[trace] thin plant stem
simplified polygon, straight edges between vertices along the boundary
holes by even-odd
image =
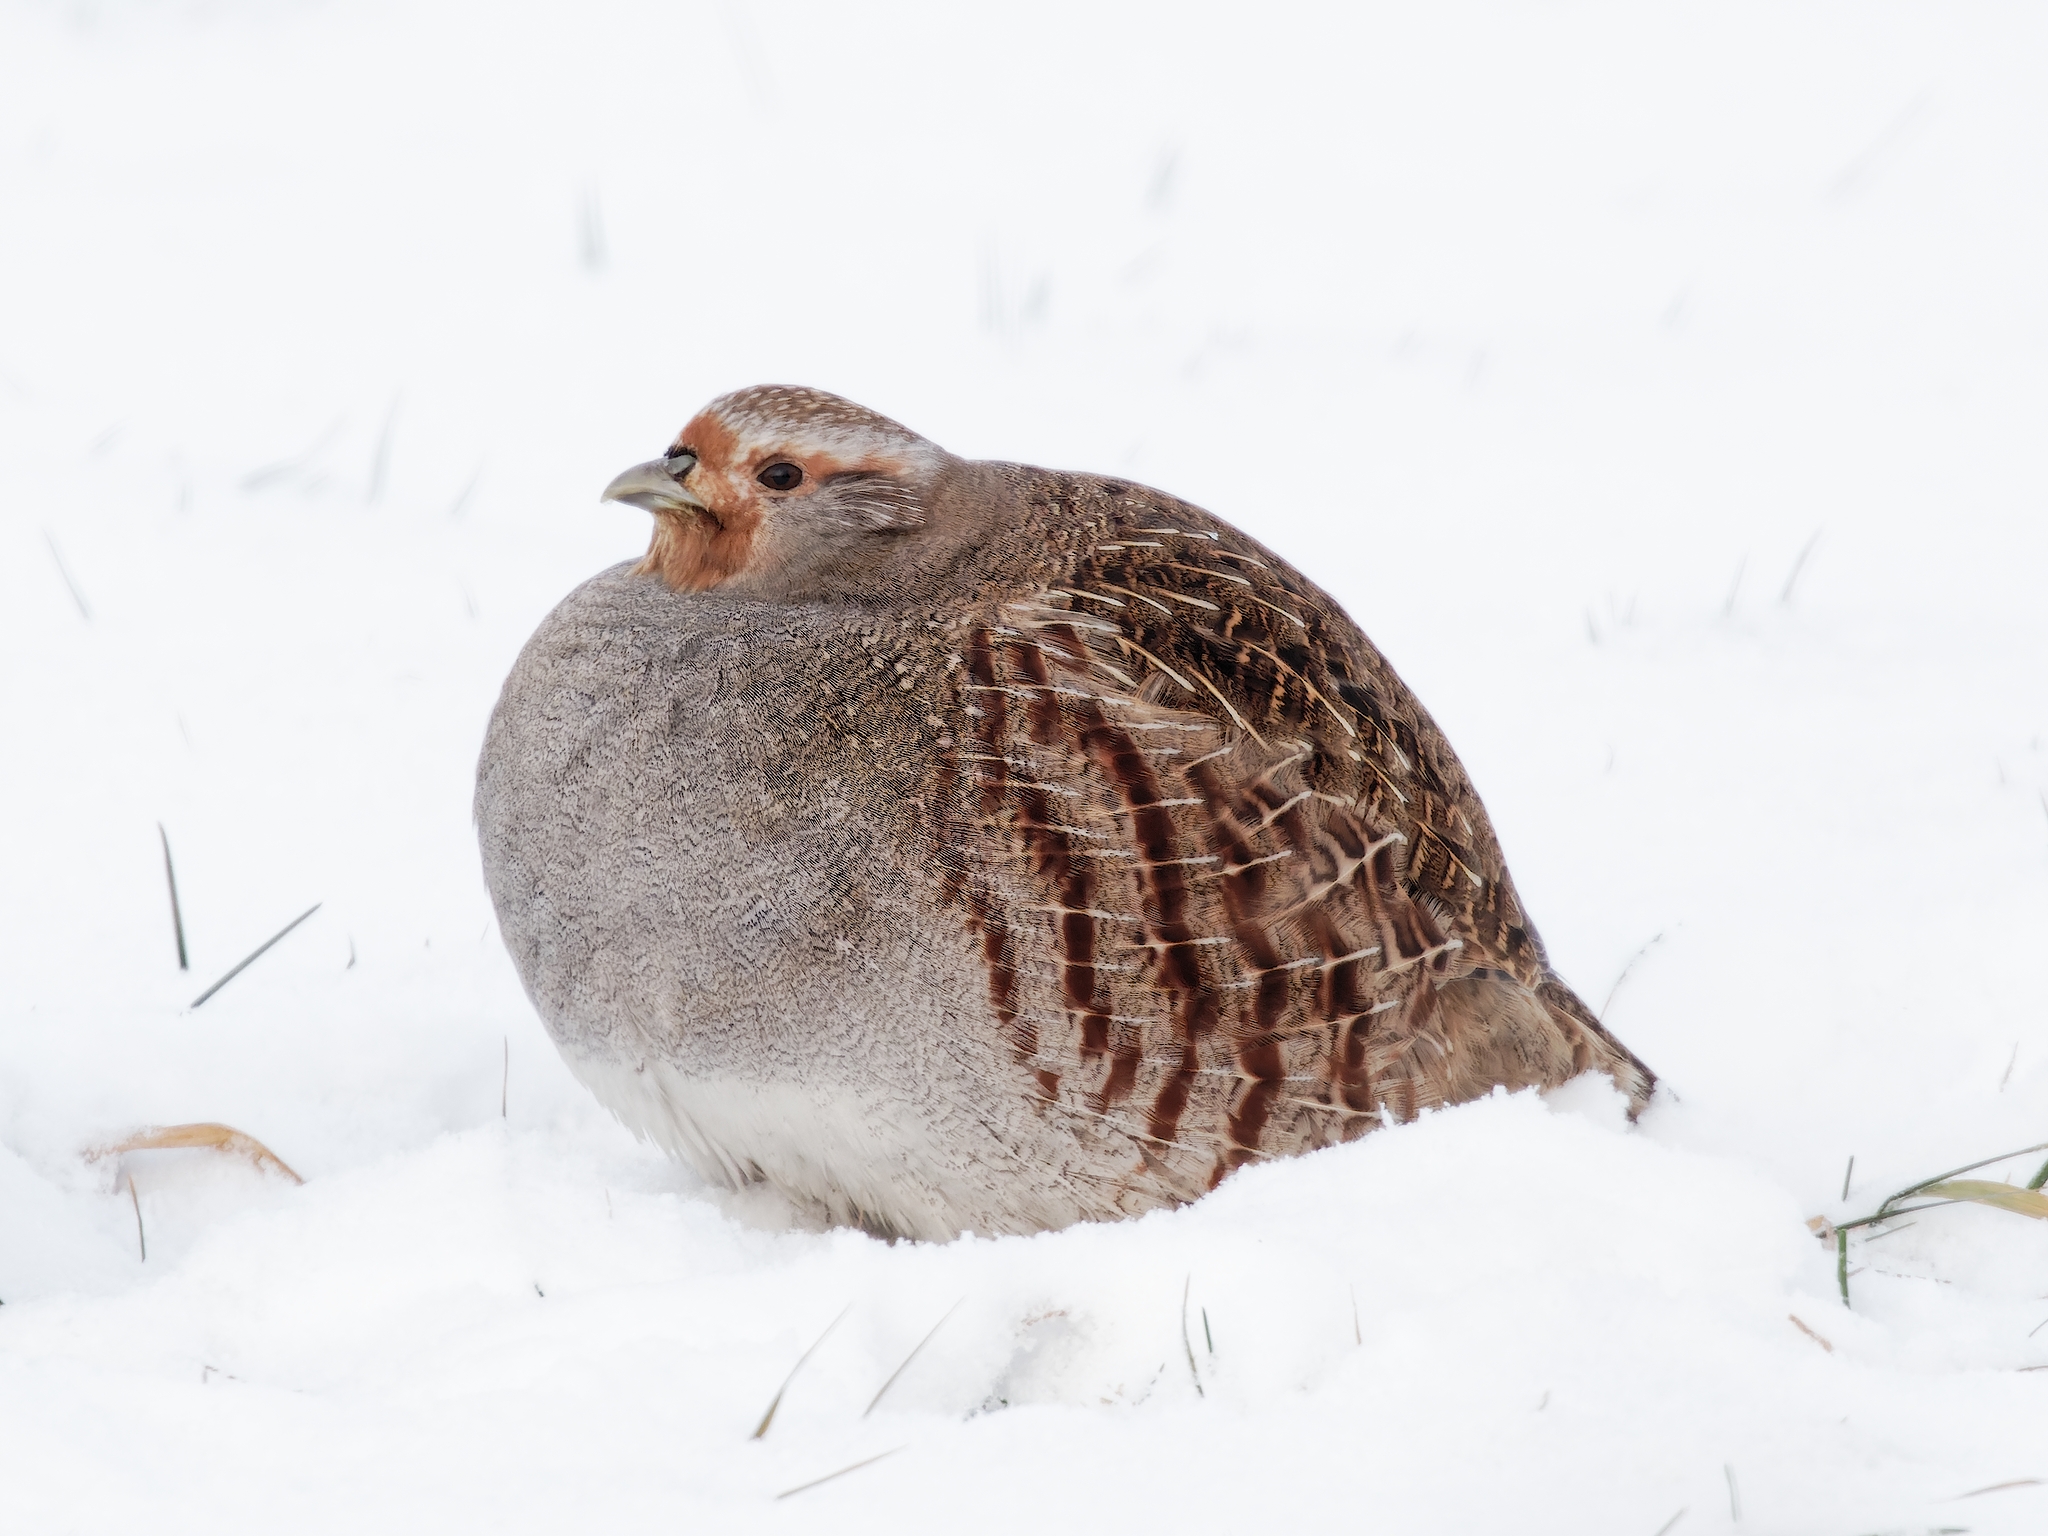
[[[286,936],[320,909],[321,903],[315,903],[271,937],[203,992],[190,1006],[194,1009],[200,1007]]]
[[[174,930],[179,968],[183,972],[190,971],[186,937],[171,851],[168,844],[167,832],[160,821],[159,828],[166,878],[174,925]]]
[[[768,1431],[785,1394],[802,1367],[829,1336],[851,1309],[850,1303],[828,1326],[799,1358],[777,1391],[750,1439],[761,1440]]]
[[[887,1392],[895,1383],[923,1349],[964,1302],[964,1295],[933,1326],[884,1382],[862,1414],[863,1419],[871,1414]]]
[[[865,1467],[898,1453],[907,1447],[899,1446],[857,1462],[821,1477],[781,1492],[775,1496],[777,1500],[788,1498]]]
[[[1837,1244],[1837,1281],[1843,1305],[1849,1307],[1847,1244],[1849,1231],[1892,1220],[1898,1217],[1962,1202],[1952,1199],[1934,1198],[1909,1206],[1902,1203],[1959,1175],[2032,1153],[2048,1150],[2048,1141],[1975,1161],[1919,1181],[1887,1197],[1871,1215],[1831,1224]],[[2048,1183],[2048,1164],[2044,1164],[2027,1187],[2035,1191]]]

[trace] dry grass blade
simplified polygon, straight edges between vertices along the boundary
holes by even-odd
[[[147,1127],[118,1142],[92,1150],[86,1155],[92,1159],[144,1150],[204,1148],[244,1158],[257,1168],[273,1170],[299,1185],[304,1180],[260,1141],[225,1124],[206,1122],[163,1127]]]
[[[462,490],[448,509],[446,516],[452,520],[459,519],[479,483],[483,466],[480,464]]]
[[[1989,1157],[1952,1169],[1909,1187],[1890,1197],[1880,1209],[1885,1210],[1899,1201],[1927,1190],[1932,1185],[1950,1180],[1961,1174],[2035,1152],[2048,1150],[2048,1141],[2019,1149],[2013,1152]]]
[[[203,992],[190,1006],[194,1009],[200,1007],[286,936],[318,911],[321,904],[315,903],[271,937]]]
[[[90,623],[92,619],[92,612],[83,593],[63,559],[53,535],[46,529],[45,536],[47,546],[61,578],[73,599],[83,619]]]
[[[1782,607],[1791,605],[1796,586],[1810,558],[1821,539],[1822,531],[1816,530],[1799,552],[1792,566],[1780,595],[1779,602]]]
[[[788,1498],[863,1468],[898,1453],[908,1447],[900,1446],[849,1465],[816,1479],[781,1492],[775,1496],[777,1500]]]
[[[768,1431],[788,1389],[803,1366],[852,1308],[850,1302],[798,1359],[772,1399],[750,1439],[761,1440]]]
[[[1667,1536],[1678,1524],[1684,1517],[1687,1512],[1687,1508],[1682,1508],[1676,1513],[1659,1528],[1654,1536]]]
[[[1978,1203],[2039,1219],[2048,1217],[2048,1197],[2040,1194],[2042,1184],[2048,1184],[2048,1163],[2044,1165],[2024,1189],[1996,1181],[1960,1179],[1958,1175],[2048,1149],[2048,1141],[1974,1161],[1910,1185],[1886,1198],[1871,1215],[1838,1222],[1815,1216],[1808,1224],[1825,1241],[1832,1241],[1837,1246],[1837,1276],[1842,1305],[1849,1306],[1848,1241],[1850,1230],[1890,1222],[1899,1216],[1956,1202]],[[1923,1199],[1925,1204],[1907,1205],[1905,1201]]]
[[[903,1374],[923,1349],[964,1302],[964,1296],[941,1317],[884,1382],[862,1414],[863,1419],[871,1414],[887,1392]]]
[[[367,502],[374,504],[381,501],[386,481],[393,435],[402,397],[395,395],[386,415],[374,449],[366,497]]]
[[[1635,952],[1625,964],[1611,988],[1596,1018],[1605,1020],[1614,999],[1635,968],[1665,937],[1665,931],[1659,931]]]
[[[158,823],[170,902],[172,911],[179,967],[180,971],[189,971],[189,959],[181,906],[167,834],[163,824]]]
[[[1915,1193],[1921,1196],[1982,1204],[2038,1219],[2048,1219],[2048,1195],[2037,1190],[2025,1189],[1995,1181],[1950,1180],[1922,1187]]]
[[[1794,1314],[1788,1314],[1788,1320],[1804,1334],[1822,1347],[1825,1352],[1832,1353],[1834,1347],[1831,1342],[1817,1332]]]
[[[2023,1487],[2040,1486],[2043,1479],[2029,1477],[2006,1481],[1974,1490],[1958,1497],[1963,1498],[1971,1498],[1990,1493]]]
[[[1191,1286],[1191,1273],[1184,1282],[1184,1288],[1181,1318],[1184,1349],[1191,1376],[1199,1397],[1207,1397],[1201,1380],[1192,1348],[1188,1325],[1188,1303]]]
[[[140,1262],[146,1263],[146,1240],[142,1215],[139,1204],[139,1197],[132,1176],[127,1181],[137,1222]]]

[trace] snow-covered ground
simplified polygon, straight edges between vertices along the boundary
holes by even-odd
[[[2027,3],[1436,4],[1288,8],[590,3],[12,3],[0,13],[0,1528],[29,1532],[1275,1529],[1538,1533],[2043,1531],[2047,1522],[2048,1224],[1965,1205],[1853,1248],[1852,1312],[1805,1217],[1857,1215],[1912,1179],[2048,1135],[2048,13]],[[483,719],[517,645],[569,586],[645,543],[644,515],[593,498],[715,392],[761,379],[821,384],[893,414],[960,452],[1133,475],[1209,505],[1285,552],[1343,598],[1444,724],[1484,793],[1555,961],[1669,1087],[1635,1130],[1599,1089],[1474,1103],[1312,1158],[1251,1169],[1188,1210],[1035,1239],[890,1246],[709,1193],[609,1121],[556,1059],[493,932],[467,815]],[[86,1156],[142,1125],[226,1121],[274,1148],[304,1186],[198,1151]],[[197,991],[313,902],[320,911],[202,1009]],[[157,826],[175,850],[193,969],[177,970]],[[797,1357],[840,1315],[758,1441],[748,1438]],[[869,1399],[943,1317],[872,1414]]]

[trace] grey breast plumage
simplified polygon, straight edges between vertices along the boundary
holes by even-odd
[[[987,979],[964,923],[920,894],[919,874],[931,869],[928,790],[931,737],[894,669],[906,651],[928,659],[944,648],[931,623],[674,592],[622,565],[577,588],[529,640],[505,685],[482,751],[475,806],[485,873],[505,941],[533,1002],[573,1069],[625,1123],[721,1183],[766,1179],[831,1219],[917,1237],[1053,1227],[1099,1212],[1084,1148],[1057,1134],[1020,1089],[1030,1081],[987,1016]]]

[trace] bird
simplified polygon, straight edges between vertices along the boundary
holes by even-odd
[[[559,603],[518,655],[487,726],[474,803],[483,869],[503,940],[534,1006],[574,1074],[627,1126],[720,1187],[770,1186],[801,1216],[898,1240],[1027,1233],[1191,1203],[1244,1166],[1345,1143],[1443,1106],[1603,1072],[1640,1112],[1657,1081],[1551,968],[1469,776],[1429,714],[1339,604],[1285,560],[1218,516],[1131,480],[960,458],[885,416],[816,388],[762,385],[721,395],[691,418],[662,456],[619,473],[603,496],[652,514],[647,553],[592,577]]]

